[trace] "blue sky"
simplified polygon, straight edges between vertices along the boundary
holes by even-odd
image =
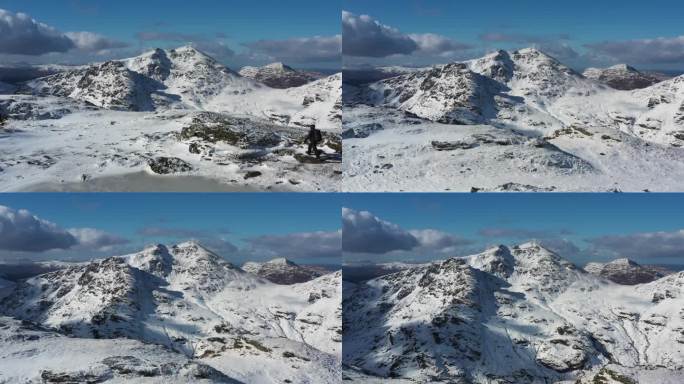
[[[515,244],[535,239],[555,249],[563,256],[579,264],[592,260],[610,260],[617,257],[629,257],[643,263],[684,264],[684,197],[680,194],[548,194],[346,194],[343,199],[343,205],[356,211],[369,211],[379,219],[396,225],[393,235],[385,238],[385,244],[402,235],[401,231],[432,229],[453,237],[450,241],[442,241],[436,246],[421,243],[412,248],[407,246],[388,247],[379,252],[345,252],[345,261],[362,260],[388,261],[393,260],[408,260],[417,261],[479,251],[492,244]],[[373,233],[370,223],[364,228],[357,219],[357,227],[366,233]]]
[[[223,55],[216,49],[217,56],[228,64],[237,67],[247,64],[257,64],[273,59],[303,60],[291,64],[299,66],[339,67],[339,57],[335,61],[312,58],[308,61],[305,53],[294,51],[292,57],[263,57],[275,52],[251,51],[244,45],[259,41],[284,41],[285,45],[289,39],[336,36],[340,34],[340,13],[339,4],[335,2],[302,0],[295,6],[288,2],[271,0],[259,1],[233,1],[199,0],[192,1],[170,0],[133,1],[129,0],[107,1],[66,0],[48,1],[24,0],[1,0],[0,8],[14,13],[21,12],[61,32],[86,31],[128,44],[127,48],[101,55],[107,57],[134,53],[142,48],[157,47],[174,47],[187,42],[193,42],[211,52],[211,45],[222,44],[234,51],[234,55]],[[71,51],[67,54],[55,55],[57,59],[64,61],[95,60],[97,56]],[[140,39],[146,33],[156,33],[165,39]],[[47,61],[50,55],[41,57],[20,57],[28,61]]]
[[[240,193],[222,194],[180,194],[170,193],[148,194],[129,193],[65,194],[17,194],[0,194],[0,205],[16,210],[24,209],[41,219],[54,223],[61,229],[92,228],[102,231],[120,240],[97,243],[86,247],[78,244],[56,250],[45,250],[26,252],[17,250],[26,242],[14,242],[10,245],[2,240],[3,233],[0,229],[0,247],[6,246],[0,252],[0,260],[84,259],[140,250],[143,245],[155,243],[172,244],[194,238],[231,260],[241,262],[248,259],[268,259],[279,256],[291,258],[297,262],[339,264],[339,241],[340,215],[339,201],[333,195],[297,193],[269,194]],[[27,224],[14,220],[13,225],[18,228],[29,228]],[[36,232],[24,230],[28,242]],[[301,241],[303,234],[310,234],[309,240]],[[8,218],[0,214],[0,223]],[[338,252],[330,251],[333,245]]]
[[[398,29],[401,33],[434,33],[472,46],[472,49],[455,53],[455,57],[477,56],[484,51],[500,48],[507,49],[536,45],[555,52],[573,66],[582,67],[591,64],[610,64],[621,59],[636,59],[627,53],[616,54],[611,46],[602,45],[592,50],[584,45],[591,44],[625,42],[636,40],[662,38],[671,39],[684,35],[681,19],[684,14],[684,3],[667,0],[656,0],[645,2],[618,0],[578,0],[570,2],[528,0],[514,1],[503,0],[479,1],[432,1],[422,0],[378,1],[342,0],[342,8],[357,15],[368,14],[382,24]],[[631,63],[639,67],[668,68],[684,69],[684,60],[666,61],[645,57],[642,62]],[[409,63],[422,64],[432,61],[439,61],[436,57],[428,58],[415,54],[408,57],[385,58],[390,63]],[[667,48],[674,49],[682,57],[684,42],[676,41]],[[579,56],[572,56],[567,49],[559,49],[564,44],[573,49]],[[652,49],[663,48],[652,43]],[[603,57],[608,52],[615,57]]]

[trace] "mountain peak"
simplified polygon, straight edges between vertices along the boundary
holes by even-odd
[[[264,68],[267,68],[282,71],[295,71],[294,69],[288,66],[281,62],[276,62],[265,65]]]
[[[199,242],[196,240],[192,239],[187,241],[179,243],[173,246],[173,248],[182,249],[194,249],[206,251],[211,253],[211,251],[205,247]]]
[[[608,264],[619,265],[639,266],[641,266],[639,264],[632,260],[627,258],[618,258],[608,263]]]
[[[278,265],[285,265],[296,266],[297,264],[287,259],[287,258],[282,257],[280,258],[275,258],[267,262],[267,264]]]
[[[196,48],[191,44],[187,44],[174,49],[172,50],[181,53],[200,54],[204,55],[204,53],[203,53]]]

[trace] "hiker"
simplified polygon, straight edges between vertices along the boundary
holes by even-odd
[[[308,144],[307,155],[315,155],[317,159],[320,158],[321,151],[317,149],[317,145],[322,139],[322,135],[320,131],[315,128],[315,126],[311,126],[309,131],[307,137],[304,142]]]

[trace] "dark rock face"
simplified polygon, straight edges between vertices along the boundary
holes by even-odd
[[[282,258],[263,263],[249,262],[244,264],[242,268],[246,271],[257,275],[277,284],[289,285],[309,281],[322,275],[321,271],[302,266],[283,258]],[[313,302],[320,298],[320,294],[318,297],[310,297],[308,301]]]
[[[223,142],[232,145],[245,149],[274,147],[280,144],[282,138],[276,132],[277,126],[266,123],[259,123],[249,119],[231,117],[213,113],[202,113],[193,119],[189,126],[182,128],[180,138],[184,140],[189,140],[194,138],[211,143]]]
[[[193,169],[191,165],[184,161],[178,158],[172,157],[157,157],[148,161],[148,164],[153,172],[159,174],[167,174],[183,172],[191,171]]]
[[[643,73],[628,65],[622,64],[603,69],[593,68],[587,69],[583,74],[585,77],[596,80],[615,89],[622,90],[630,90],[646,88],[663,80],[662,78],[649,74]]]
[[[322,75],[317,73],[311,72],[299,71],[281,63],[274,63],[260,67],[244,67],[238,72],[242,76],[256,80],[272,88],[277,88],[282,89],[301,86],[322,77]]]
[[[370,123],[368,124],[364,124],[348,128],[343,131],[342,136],[343,139],[356,138],[365,138],[374,132],[378,131],[383,129],[383,126],[379,123]]]
[[[585,268],[586,271],[595,275],[600,276],[619,284],[626,285],[632,285],[648,283],[658,279],[666,275],[663,271],[659,271],[653,268],[640,265],[633,261],[628,259],[618,259],[606,264],[598,263],[589,263]]]

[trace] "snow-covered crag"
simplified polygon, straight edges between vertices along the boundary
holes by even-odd
[[[339,190],[341,153],[341,74],[333,75],[287,89],[275,89],[235,72],[194,48],[187,46],[169,50],[156,49],[136,57],[73,68],[21,84],[16,94],[0,94],[0,115],[8,117],[0,162],[1,190],[110,190],[110,186],[89,186],[88,180],[141,173],[198,176],[218,185],[199,190]],[[325,139],[319,146],[323,155],[318,159],[305,155],[306,147],[303,141],[312,125],[324,131]],[[166,190],[153,186],[163,184],[151,181],[152,186],[137,187],[120,181],[108,184],[127,186],[127,190]]]
[[[469,257],[453,258],[423,266],[419,266],[357,284],[345,284],[343,307],[344,344],[343,362],[349,369],[348,378],[384,378],[422,382],[475,383],[538,383],[557,382],[580,383],[612,382],[607,378],[623,378],[622,383],[674,383],[683,380],[684,342],[684,273],[674,274],[649,283],[631,286],[619,285],[587,273],[550,251],[533,242],[513,247],[500,246]]]
[[[343,132],[345,152],[344,164],[345,188],[349,190],[539,190],[590,191],[625,190],[640,191],[645,189],[682,190],[684,185],[677,181],[684,174],[682,147],[684,143],[684,77],[678,77],[632,91],[617,90],[582,75],[536,49],[527,48],[512,52],[498,51],[478,59],[414,71],[365,85],[345,84]],[[422,174],[423,183],[411,183]]]
[[[595,80],[605,84],[615,89],[624,90],[630,90],[646,88],[663,80],[648,73],[643,73],[632,67],[626,64],[619,64],[606,68],[588,68],[582,74],[587,78]]]
[[[295,87],[303,85],[315,80],[324,77],[319,73],[296,70],[280,62],[276,62],[260,67],[247,66],[240,69],[239,74],[244,77],[256,80],[272,88],[277,88],[281,89]]]
[[[594,275],[606,278],[618,284],[631,285],[646,283],[662,278],[667,274],[660,269],[652,268],[647,266],[643,266],[631,260],[624,258],[605,263],[592,262],[587,264],[584,268],[584,270]]]
[[[248,262],[242,265],[242,269],[248,272],[264,278],[274,283],[279,284],[287,285],[306,282],[318,277],[322,275],[321,271],[303,266],[301,266],[285,258],[278,258],[265,262]]]
[[[52,333],[49,338],[68,336],[84,343],[109,345],[96,339],[111,339],[110,345],[119,345],[124,338],[165,347],[180,369],[188,364],[201,364],[217,374],[243,382],[277,383],[288,382],[334,382],[340,373],[341,335],[341,272],[325,275],[305,283],[280,286],[242,270],[193,241],[169,247],[157,245],[135,254],[107,258],[41,275],[19,282],[11,293],[0,302],[0,313]],[[3,357],[0,371],[11,380],[38,380],[47,366],[35,365],[14,372]],[[54,345],[34,344],[11,346],[25,355],[35,347],[46,355],[55,354]],[[82,370],[95,370],[101,363],[96,366],[83,366]],[[25,338],[15,337],[19,342]]]

